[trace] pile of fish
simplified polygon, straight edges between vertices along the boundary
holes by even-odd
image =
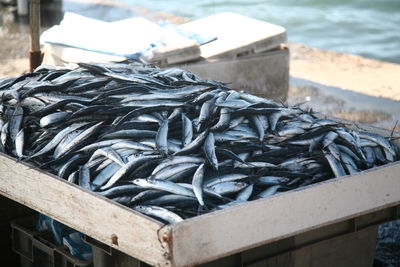
[[[137,62],[99,64],[80,64],[76,70],[43,66],[33,72],[19,77],[0,80],[0,125],[1,133],[0,152],[6,153],[40,168],[138,211],[168,223],[173,223],[189,217],[297,188],[398,160],[398,150],[388,139],[374,133],[351,130],[347,126],[332,120],[317,117],[311,110],[304,110],[299,106],[292,107],[243,92],[238,92],[219,82],[202,80],[194,74],[175,68],[165,70]]]

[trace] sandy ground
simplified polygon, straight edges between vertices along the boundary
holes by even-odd
[[[291,75],[295,77],[306,79],[326,85],[354,91],[372,96],[388,98],[400,101],[400,64],[389,63],[371,59],[364,58],[359,56],[321,50],[313,48],[300,44],[290,44],[291,58]]]
[[[302,44],[289,43],[291,55],[290,62],[290,85],[287,103],[292,104],[305,102],[303,106],[307,106],[324,114],[344,119],[375,126],[400,131],[400,125],[395,126],[400,117],[400,65],[366,58],[358,56],[322,50],[306,46]]]
[[[29,61],[27,56],[29,49],[29,36],[25,33],[14,33],[7,36],[0,36],[0,77],[6,77],[19,75],[24,72],[29,68]]]

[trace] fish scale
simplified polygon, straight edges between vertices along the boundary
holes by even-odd
[[[221,82],[203,80],[192,73],[176,68],[163,70],[134,60],[121,63],[80,63],[78,68],[58,70],[50,67],[40,67],[35,72],[14,78],[0,79],[0,151],[18,158],[23,158],[32,164],[59,175],[71,182],[167,223],[173,223],[197,214],[227,207],[340,176],[351,174],[400,159],[398,152],[390,140],[378,134],[349,129],[344,125],[328,119],[320,119],[307,110],[302,110],[299,105],[291,107],[244,92],[236,92]],[[199,206],[208,208],[205,212]]]

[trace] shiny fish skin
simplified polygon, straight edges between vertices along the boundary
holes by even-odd
[[[215,131],[220,131],[224,130],[229,126],[231,119],[231,110],[228,108],[222,108],[220,111],[220,116],[218,121],[215,125],[210,128],[210,130]]]
[[[200,130],[202,130],[204,122],[209,118],[211,114],[215,104],[217,98],[216,96],[211,99],[203,103],[201,107],[200,113],[198,119],[197,127],[197,131],[200,132]]]
[[[193,126],[191,120],[188,119],[185,114],[182,113],[182,143],[183,147],[185,147],[189,145],[192,141],[193,135]]]
[[[161,154],[165,156],[168,155],[168,120],[164,120],[156,134],[156,147]]]
[[[254,185],[252,184],[250,184],[240,192],[238,194],[235,201],[242,202],[248,201],[251,196],[253,192]]]
[[[358,172],[359,170],[357,166],[350,156],[349,157],[346,153],[342,153],[340,157],[341,157],[341,161],[342,161],[344,166],[347,170],[349,174],[354,174]]]
[[[113,132],[105,135],[101,138],[104,139],[116,139],[120,138],[133,139],[150,138],[148,137],[152,138],[156,137],[157,132],[153,131],[145,130],[121,130],[119,131]]]
[[[206,181],[205,180],[204,186],[206,187],[210,187],[219,183],[224,182],[231,181],[235,181],[247,178],[248,176],[249,175],[238,173],[230,173],[232,174],[227,174],[211,178]]]
[[[68,132],[68,134],[64,136],[61,140],[56,146],[53,153],[53,157],[56,158],[57,155],[63,150],[65,146],[69,144],[80,134],[85,130],[80,128],[78,129],[73,130],[75,131]]]
[[[250,120],[254,126],[257,131],[259,138],[260,141],[263,141],[265,132],[264,127],[258,115],[254,115],[250,117]]]
[[[203,162],[198,168],[194,174],[192,179],[193,191],[200,205],[202,206],[206,205],[204,204],[203,195],[203,182],[205,169],[205,165]]]
[[[254,179],[255,183],[263,185],[267,185],[269,186],[273,185],[277,185],[286,183],[290,181],[290,179],[285,177],[269,176],[261,176],[263,177],[258,177]]]
[[[88,152],[92,150],[94,151],[102,147],[111,146],[115,144],[119,144],[121,142],[119,141],[124,141],[124,139],[115,139],[113,140],[107,140],[94,143],[88,145],[83,147],[84,148],[79,149],[78,152]],[[118,149],[114,147],[112,147],[115,149]]]
[[[76,131],[76,130],[85,125],[87,124],[85,123],[78,123],[70,126],[59,132],[50,142],[46,144],[46,146],[41,149],[41,150],[30,156],[32,158],[39,156],[50,151],[57,146],[62,139],[72,132]]]
[[[66,119],[70,117],[72,113],[68,112],[57,112],[48,115],[41,118],[40,122],[40,126],[43,128],[49,127],[50,126],[56,123]]]
[[[340,177],[346,175],[345,171],[344,171],[343,167],[337,159],[330,154],[326,153],[324,153],[324,155],[328,162],[331,167],[333,174],[334,172],[335,177]]]
[[[103,169],[101,171],[95,178],[94,176],[93,184],[94,186],[99,187],[103,186],[108,180],[109,182],[110,178],[122,168],[120,165],[113,162],[109,164]]]
[[[203,131],[205,132],[200,133],[192,142],[185,147],[178,151],[173,154],[175,155],[181,155],[188,154],[195,150],[202,145],[208,135],[208,131]]]
[[[96,157],[103,156],[113,161],[121,166],[125,165],[125,163],[119,154],[111,147],[104,147],[106,148],[101,148],[97,150],[94,152],[89,160],[90,161],[94,160]]]
[[[181,217],[167,209],[155,206],[145,206],[139,205],[134,207],[135,210],[147,215],[156,217],[160,218],[165,221],[172,224],[173,223],[177,223],[183,220]]]
[[[187,162],[170,166],[163,169],[162,169],[154,174],[151,175],[151,178],[174,181],[179,180],[189,174],[193,173],[196,168],[198,167],[199,163]]]
[[[365,132],[360,132],[359,134],[360,138],[364,138],[375,142],[389,151],[392,155],[396,155],[396,153],[389,142],[384,138],[381,136],[377,134]]]
[[[113,187],[107,190],[99,192],[97,193],[103,196],[108,197],[119,195],[123,195],[129,193],[138,193],[144,191],[144,189],[138,186],[130,184],[126,184],[128,185],[122,185]]]
[[[152,159],[156,159],[160,157],[158,156],[142,156],[144,157],[140,157],[132,159],[116,172],[114,174],[108,181],[105,185],[100,188],[104,190],[110,187],[116,182],[123,177],[127,175],[130,171],[146,161]]]
[[[215,150],[215,141],[214,136],[212,132],[210,132],[206,138],[203,146],[204,152],[209,163],[212,167],[214,170],[218,171],[218,161]]]
[[[58,158],[73,150],[78,146],[84,141],[87,139],[98,130],[98,127],[104,122],[100,122],[90,127],[83,131],[79,134],[69,143],[64,146],[55,156],[55,158]]]
[[[90,173],[88,168],[84,166],[80,166],[79,169],[79,185],[86,189],[91,190],[90,177]]]
[[[19,131],[20,131],[24,114],[22,107],[19,105],[17,105],[12,115],[8,126],[9,128],[8,133],[9,131],[10,138],[12,142],[14,142]]]
[[[76,167],[77,166],[81,164],[81,163],[85,161],[85,158],[82,158],[82,156],[77,154],[75,154],[63,165],[60,168],[57,173],[57,175],[63,178],[67,178],[73,171]],[[86,159],[87,161],[87,158]]]
[[[25,140],[24,133],[24,129],[21,129],[18,133],[15,140],[15,144],[16,156],[21,159],[22,158],[25,156],[23,154],[24,150],[24,144]]]
[[[265,190],[261,192],[256,196],[259,198],[264,198],[275,194],[281,187],[280,185],[274,185]]]
[[[135,179],[133,182],[134,184],[147,188],[155,189],[165,191],[176,194],[181,195],[192,197],[195,197],[194,193],[191,191],[175,183],[168,181],[164,180],[152,179]]]
[[[2,145],[5,146],[7,141],[8,135],[8,122],[5,122],[1,130],[1,134],[0,137]]]
[[[122,139],[120,140],[113,140],[114,144],[113,144],[110,146],[114,149],[118,149],[122,148],[139,150],[144,151],[152,151],[153,149],[149,146],[146,145],[142,143],[124,140]]]
[[[201,157],[185,156],[174,156],[171,158],[166,159],[160,163],[157,167],[155,167],[152,173],[152,175],[167,167],[183,163],[199,163],[199,164],[204,162],[204,159],[200,158]]]
[[[339,136],[338,135],[336,132],[331,132],[333,131],[329,132],[325,135],[325,136],[323,140],[323,146],[324,148],[329,146],[334,140],[335,139]]]
[[[45,67],[40,67],[32,73],[9,79],[0,79],[0,151],[41,168],[95,193],[155,218],[165,223],[177,223],[187,218],[223,208],[227,208],[249,201],[349,174],[398,160],[399,152],[390,138],[362,130],[352,130],[348,125],[318,116],[311,110],[305,110],[300,105],[290,106],[243,92],[238,92],[219,82],[203,80],[189,72],[176,68],[162,70],[151,65],[129,60],[122,63],[80,63],[76,69]]]
[[[223,182],[213,185],[209,187],[208,188],[218,194],[223,195],[235,193],[240,191],[248,185],[248,184],[241,182],[237,182],[229,181],[227,182]]]

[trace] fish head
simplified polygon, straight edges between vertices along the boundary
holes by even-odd
[[[135,179],[134,178],[133,183],[140,186],[144,186],[146,185],[146,181],[147,180],[143,179],[137,178],[139,179]]]

